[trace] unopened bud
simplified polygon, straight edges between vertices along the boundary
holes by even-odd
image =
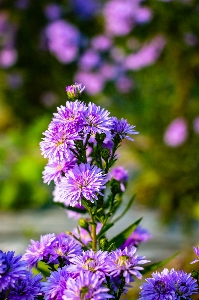
[[[103,148],[101,152],[101,154],[102,158],[106,161],[110,156],[110,150],[107,148]]]
[[[80,98],[82,93],[85,88],[84,86],[83,88],[81,84],[74,83],[76,84],[74,84],[66,87],[66,92],[69,99],[73,100],[78,99]]]
[[[81,217],[78,221],[78,223],[80,227],[85,229],[88,230],[89,226],[89,225],[86,219],[82,218]]]
[[[104,237],[99,240],[100,249],[103,251],[107,250],[108,244],[109,244],[107,238]]]

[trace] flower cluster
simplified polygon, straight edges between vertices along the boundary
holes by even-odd
[[[115,216],[123,202],[122,198],[126,188],[128,179],[128,172],[122,166],[112,168],[117,158],[117,150],[124,138],[133,141],[129,135],[137,133],[134,128],[123,119],[119,120],[115,117],[110,117],[108,111],[92,103],[87,105],[79,100],[84,89],[80,84],[75,84],[66,88],[66,93],[71,101],[67,101],[65,106],[59,107],[48,127],[40,144],[42,153],[48,162],[43,173],[44,182],[49,184],[52,180],[56,185],[53,194],[55,203],[59,202],[73,217],[79,218],[77,227],[71,232],[63,232],[57,235],[51,233],[41,236],[39,241],[31,240],[23,256],[19,255],[15,257],[13,252],[4,253],[0,250],[0,299],[13,300],[69,300],[99,300],[114,299],[119,300],[131,283],[137,279],[141,279],[145,271],[143,266],[150,261],[144,256],[139,256],[137,252],[140,244],[147,241],[151,237],[148,231],[139,225],[141,218],[134,222],[124,230],[110,240],[105,233],[128,211],[135,197],[130,199],[125,210],[119,216]],[[139,299],[159,300],[168,299],[191,299],[192,295],[198,293],[198,281],[190,274],[180,271],[164,269],[161,273],[153,273],[152,278],[148,278],[141,288]],[[193,247],[197,258],[192,263],[198,262],[199,248]],[[43,273],[34,276],[34,271]],[[197,278],[199,273],[195,272]]]

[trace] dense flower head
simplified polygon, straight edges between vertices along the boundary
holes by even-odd
[[[164,300],[168,300],[172,299],[176,300],[187,299],[185,300],[191,299],[191,295],[198,293],[197,281],[191,277],[191,274],[186,273],[183,271],[176,271],[173,269],[169,270],[165,268],[161,273],[157,272],[153,273],[151,278],[147,278],[145,283],[141,286],[141,290],[139,300],[143,300],[147,299],[151,300],[155,299]]]
[[[123,119],[119,120],[115,117],[112,117],[112,120],[113,124],[111,130],[112,128],[112,132],[113,136],[117,135],[118,134],[121,140],[125,138],[132,141],[134,140],[127,135],[130,134],[137,134],[139,133],[134,130],[135,126],[131,125],[127,123],[127,120]]]
[[[47,281],[42,284],[42,290],[44,294],[45,299],[48,300],[57,299],[55,300],[60,300],[64,299],[62,297],[64,294],[65,289],[66,291],[67,285],[67,281],[70,276],[71,278],[71,274],[68,272],[67,267],[67,266],[62,267],[64,268],[58,268],[57,271],[51,272],[50,276],[48,278],[47,276]]]
[[[14,287],[18,279],[22,279],[26,277],[26,272],[27,274],[26,267],[26,262],[22,260],[22,256],[20,255],[14,256],[15,252],[13,251],[4,252],[0,251],[0,260],[1,264],[0,271],[0,292],[11,287]]]
[[[31,268],[37,265],[39,261],[41,261],[43,260],[47,262],[48,260],[48,255],[49,249],[52,243],[55,239],[56,238],[55,234],[47,234],[40,237],[40,241],[38,241],[30,240],[31,243],[26,250],[24,255],[23,256],[23,260],[25,260],[26,261],[28,266]]]
[[[57,123],[59,124],[53,124],[55,123],[51,122],[48,128],[43,134],[45,136],[40,143],[40,146],[42,154],[45,158],[47,158],[52,161],[60,161],[67,158],[71,153],[70,149],[76,148],[75,147],[75,145],[74,141],[80,139],[78,132],[77,132],[63,124]]]
[[[81,200],[83,197],[87,200],[93,202],[98,199],[97,195],[99,194],[102,195],[101,190],[105,189],[105,185],[107,181],[106,176],[101,169],[93,165],[81,163],[80,165],[76,165],[73,169],[69,170],[67,174],[66,173],[59,184],[59,194],[63,200],[63,202],[70,202],[70,206],[74,206],[79,203],[81,206]]]
[[[100,250],[96,251],[96,252],[92,250],[86,250],[88,251],[83,251],[83,254],[75,257],[70,260],[71,263],[68,267],[69,272],[76,274],[80,274],[81,271],[88,272],[96,273],[99,277],[103,277],[109,273],[107,273],[109,261],[109,256],[108,252]]]
[[[37,295],[41,292],[41,282],[42,276],[39,274],[35,276],[30,272],[27,272],[27,273],[26,277],[22,279],[18,279],[14,286],[10,291],[9,295],[8,296],[8,300],[32,300],[36,299]]]
[[[87,133],[95,134],[98,133],[104,133],[109,132],[112,125],[112,121],[111,117],[108,117],[110,113],[111,112],[109,112],[103,108],[101,108],[93,103],[90,102],[88,105],[87,111],[85,115],[85,125],[84,132]]]
[[[81,247],[76,241],[69,236],[63,235],[58,235],[52,242],[48,248],[47,251],[49,259],[48,262],[49,263],[53,262],[54,263],[58,263],[59,259],[63,259],[62,260],[65,264],[69,264],[71,258],[72,258],[77,255],[81,255],[82,252]]]
[[[127,247],[123,250],[119,249],[112,251],[110,255],[110,259],[111,263],[109,263],[108,270],[109,275],[114,276],[122,275],[125,278],[125,282],[128,283],[131,281],[134,281],[133,276],[137,277],[138,279],[142,279],[142,275],[139,271],[145,269],[139,265],[141,265],[146,263],[150,261],[145,259],[145,256],[141,256],[135,255],[136,251],[136,247],[131,247],[133,248],[129,249]]]
[[[67,172],[68,170],[73,168],[75,164],[75,159],[73,155],[69,153],[68,157],[60,161],[59,160],[50,162],[46,165],[44,171],[42,172],[43,176],[44,183],[51,184],[49,183],[53,180],[56,183],[60,182],[63,175],[63,174]]]
[[[67,288],[64,292],[63,300],[91,300],[96,300],[114,298],[112,295],[108,294],[109,290],[108,288],[103,285],[103,278],[99,278],[95,273],[90,272],[84,273],[82,270],[77,278],[69,278],[67,281]]]
[[[124,249],[126,247],[139,246],[140,243],[143,243],[147,241],[151,238],[151,234],[146,229],[141,227],[142,226],[137,226],[135,230],[132,233],[120,247],[122,249]]]
[[[191,264],[198,262],[199,262],[199,247],[193,247],[193,249],[197,258],[194,258],[194,261],[191,262]]]

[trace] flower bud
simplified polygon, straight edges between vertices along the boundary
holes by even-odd
[[[107,148],[103,148],[101,152],[101,154],[102,158],[106,161],[110,156],[110,150]]]
[[[69,99],[73,100],[78,99],[80,98],[82,93],[85,88],[84,86],[83,88],[81,84],[74,83],[76,84],[74,84],[66,87],[66,92]]]
[[[79,226],[84,229],[88,230],[89,226],[89,225],[86,219],[82,218],[81,217],[78,221]]]
[[[103,251],[105,251],[107,248],[109,243],[108,242],[107,238],[104,237],[99,240],[100,249]]]

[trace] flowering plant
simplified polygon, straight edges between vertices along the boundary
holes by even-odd
[[[110,117],[108,111],[92,103],[86,104],[80,100],[84,89],[79,83],[65,88],[70,101],[67,101],[65,106],[59,107],[47,129],[40,144],[41,152],[49,160],[43,172],[44,182],[49,184],[53,180],[55,184],[53,196],[56,203],[64,207],[69,216],[79,218],[78,222],[79,226],[72,232],[63,232],[57,235],[51,233],[41,236],[40,241],[32,240],[24,255],[14,256],[14,252],[10,251],[6,253],[0,251],[0,299],[15,300],[20,299],[77,300],[120,299],[129,287],[129,283],[142,278],[143,274],[163,265],[166,261],[142,267],[150,261],[136,253],[140,243],[147,241],[151,235],[139,225],[141,218],[137,220],[116,236],[109,240],[106,235],[107,231],[128,211],[134,201],[134,195],[129,201],[125,209],[121,214],[116,216],[122,203],[128,179],[128,172],[121,167],[112,168],[117,159],[117,151],[123,139],[134,140],[128,135],[137,134],[135,127],[130,125],[123,119],[119,120],[115,117]],[[152,274],[141,287],[139,299],[178,299],[191,299],[192,294],[198,294],[198,271],[191,274],[180,271],[164,269],[161,273],[157,272]],[[193,262],[197,262],[199,257],[199,248],[195,247],[194,250],[197,257]],[[43,274],[34,275],[36,270]]]

